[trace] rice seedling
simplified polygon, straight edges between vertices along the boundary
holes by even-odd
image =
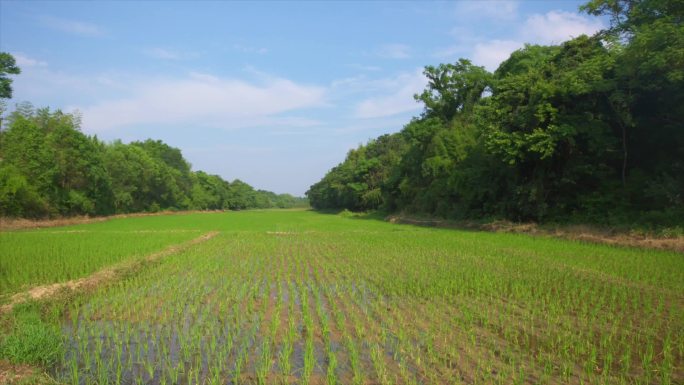
[[[200,232],[196,231],[178,232],[161,232],[152,234],[132,232],[90,231],[73,232],[62,230],[41,230],[37,231],[24,231],[0,232],[0,270],[2,274],[0,281],[0,302],[8,299],[10,295],[34,286],[66,281],[83,277],[112,264],[144,256],[167,246],[189,240],[198,236]]]
[[[78,245],[75,255],[61,259],[56,273],[3,286],[16,288],[26,284],[64,278],[190,239],[207,230],[221,231],[217,237],[165,258],[117,281],[65,302],[64,308],[48,320],[64,338],[64,349],[49,365],[50,373],[63,383],[226,384],[259,383],[508,384],[544,383],[675,384],[684,382],[684,257],[673,253],[604,246],[511,234],[496,234],[422,228],[301,211],[259,211],[222,214],[201,214],[122,219],[73,227],[94,238],[81,243],[69,235],[62,238],[46,231],[1,234],[25,256],[42,253],[40,238],[64,255],[60,242]],[[8,336],[21,327],[21,313],[15,311],[4,319]],[[7,357],[12,346],[12,340],[0,337],[0,355]],[[79,261],[89,255],[102,255],[100,262],[86,266]]]

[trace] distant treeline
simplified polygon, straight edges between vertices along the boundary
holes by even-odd
[[[40,217],[82,215],[104,215],[137,212],[153,212],[161,210],[215,210],[307,206],[306,199],[259,190],[239,180],[229,182],[216,175],[210,175],[201,171],[193,171],[178,149],[155,139],[125,144],[120,141],[105,143],[80,131],[80,119],[78,115],[33,108],[29,103],[22,103],[6,119],[0,132],[0,215],[15,217]]]
[[[663,224],[684,223],[684,2],[671,0],[593,0],[581,8],[589,14],[610,16],[611,27],[590,37],[584,35],[557,46],[528,45],[515,52],[492,73],[463,59],[453,64],[426,67],[424,73],[429,81],[425,91],[415,97],[426,105],[421,116],[413,119],[398,133],[380,137],[349,152],[344,162],[331,170],[306,193],[313,208],[381,209],[466,219],[485,217],[543,221],[578,221],[610,224],[632,222]]]

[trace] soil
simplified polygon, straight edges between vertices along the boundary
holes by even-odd
[[[35,385],[42,385],[55,384],[55,382],[45,375],[44,375],[40,369],[29,365],[19,364],[21,365],[14,365],[6,360],[0,360],[0,385],[30,384]]]

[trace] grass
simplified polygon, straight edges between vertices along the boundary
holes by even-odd
[[[53,377],[64,383],[140,383],[155,384],[200,383],[424,384],[465,383],[675,384],[684,382],[684,256],[675,253],[592,244],[523,235],[474,232],[396,225],[375,220],[302,211],[254,211],[244,212],[129,218],[69,227],[98,234],[134,234],[142,230],[163,234],[197,234],[211,230],[220,231],[219,236],[178,253],[119,281],[57,306],[59,316],[41,317],[43,323],[59,327],[63,348],[58,358],[43,365]],[[14,331],[18,314],[15,309],[0,325]],[[51,232],[25,232],[39,238]]]
[[[0,342],[0,355],[6,359],[12,364],[27,364],[47,366],[57,363],[62,357],[64,350],[64,340],[60,329],[57,325],[44,321],[41,317],[38,308],[33,304],[19,305],[15,310],[12,324],[9,328],[9,333]]]

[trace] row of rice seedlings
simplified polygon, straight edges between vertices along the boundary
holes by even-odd
[[[329,284],[323,286],[323,290],[326,300],[330,307],[330,312],[332,313],[337,330],[340,331],[341,339],[340,343],[345,347],[349,358],[349,363],[351,372],[351,376],[353,384],[362,384],[364,381],[364,377],[358,349],[356,342],[352,336],[347,326],[347,318],[340,307],[338,303],[337,295],[339,287],[337,283],[333,286],[328,280]]]
[[[541,318],[547,324],[541,330],[545,332],[550,332],[549,337],[558,332],[558,323],[562,323],[563,317],[569,311],[561,305],[561,301],[549,295],[542,295],[542,301],[541,305],[536,301],[531,306],[539,309],[548,310],[544,313],[538,312],[535,318]],[[573,362],[570,354],[566,353],[570,351],[571,343],[566,341],[573,341],[573,339],[567,339],[549,338],[549,350],[552,354],[552,361],[556,362],[561,361],[560,369],[557,369],[557,365],[553,365],[543,364],[544,367],[552,367],[551,374],[555,376],[560,376],[564,378],[569,378]],[[480,274],[480,280],[473,282],[466,281],[467,284],[474,285],[476,289],[460,294],[461,290],[455,293],[461,295],[468,294],[471,296],[474,294],[481,297],[485,293],[490,292],[491,288],[499,285],[491,282],[487,283],[488,276]],[[494,331],[501,331],[507,328],[502,321],[506,319],[502,314],[494,314],[490,315],[486,312],[480,312],[479,320],[486,327],[493,327]],[[606,343],[598,346],[604,350],[601,355],[604,368],[615,362],[612,358],[617,354],[619,347],[612,339],[610,343]],[[601,320],[607,320],[620,309],[611,305],[606,313],[609,317],[605,317]],[[613,300],[623,298],[626,296],[615,296],[619,291],[613,290],[611,292]],[[375,277],[371,277],[371,280],[382,281],[383,277],[378,277],[379,273]],[[372,269],[364,269],[364,272],[373,272],[377,273],[378,269],[370,268]],[[525,274],[532,276],[544,275],[538,272]],[[390,274],[395,277],[397,276],[396,269],[393,268]],[[510,329],[504,334],[513,335],[517,334]],[[591,324],[581,319],[580,324],[586,325]],[[380,270],[385,266],[390,266],[387,264],[380,264]],[[549,285],[552,283],[547,280],[544,284]],[[565,290],[565,295],[573,295]],[[604,321],[601,325],[611,325]],[[606,376],[606,370],[602,370],[603,375]],[[568,332],[568,336],[577,335]],[[553,341],[561,341],[560,345]],[[616,330],[614,327],[607,330]],[[666,377],[665,372],[661,376]],[[541,293],[536,293],[538,297]],[[519,299],[526,300],[524,297]],[[419,260],[418,263],[423,262]],[[395,279],[394,282],[399,281]],[[572,329],[567,328],[568,331]],[[543,369],[547,372],[549,370]]]
[[[296,289],[293,280],[288,280],[287,282],[289,298],[288,303],[288,308],[287,327],[282,340],[281,349],[278,355],[278,363],[280,370],[282,383],[288,383],[288,378],[292,372],[292,357],[294,350],[294,344],[297,338],[297,326],[295,304],[295,297]]]
[[[301,384],[307,384],[310,382],[315,366],[314,335],[314,321],[309,306],[309,297],[308,288],[304,282],[300,280],[298,283],[298,289],[300,301],[300,307],[302,316],[303,330],[305,340],[304,345],[303,367],[301,377]]]
[[[443,352],[438,355],[435,353],[437,352],[433,347],[434,343],[427,340],[428,344],[426,347],[428,354],[427,360],[429,360],[431,365],[438,369],[444,367],[449,366],[454,359],[453,358],[457,353],[450,349],[448,352]],[[399,346],[402,345],[406,345],[407,339],[404,335],[403,331],[400,327],[395,334],[395,344]],[[393,318],[398,318],[399,316],[397,312],[392,312],[391,315],[383,311],[382,307],[375,306],[381,313],[376,317],[383,319]],[[400,359],[401,370],[406,374],[406,360]],[[420,357],[417,357],[418,364],[420,364]],[[394,351],[397,351],[396,347]]]
[[[416,313],[415,304],[407,299],[393,301],[392,305],[381,305],[377,302],[373,309],[379,319],[383,319],[388,325],[388,329],[394,331],[394,354],[401,349],[410,352],[412,356],[420,358],[422,352],[422,361],[428,364],[428,374],[434,382],[438,380],[433,376],[438,373],[443,378],[472,377],[471,381],[495,382],[497,379],[491,376],[496,366],[496,372],[509,379],[509,375],[504,375],[509,369],[499,366],[497,357],[489,355],[494,351],[500,352],[507,347],[496,340],[482,339],[478,325],[474,324],[459,325],[454,317],[443,318],[441,314],[450,307],[445,304],[438,306],[430,306],[430,310],[425,309],[421,314],[421,320],[427,325],[426,329],[417,328],[413,322],[407,323],[403,315],[404,311],[409,314]],[[400,366],[403,373],[407,372],[407,365],[413,364],[400,357]],[[472,361],[471,356],[482,357],[483,353],[485,365]],[[457,349],[465,346],[465,355]],[[414,346],[419,347],[417,351],[411,348]],[[473,368],[477,369],[473,372],[467,372]],[[394,311],[385,311],[391,307]],[[511,356],[510,350],[506,356]]]
[[[441,345],[447,349],[439,352],[439,349],[435,349],[434,337],[439,334],[435,334],[436,331],[431,330],[427,333],[428,337],[426,348],[428,354],[427,358],[435,368],[445,368],[451,366],[450,362],[453,362],[458,356],[458,352],[452,347],[457,344],[447,344],[446,341]],[[443,320],[447,322],[439,321],[438,325],[445,325],[452,333],[444,334],[445,335],[453,334],[453,329],[449,324],[449,320]],[[486,381],[490,381],[493,379],[489,378],[490,369],[483,371],[482,375]],[[484,341],[477,341],[480,343],[487,345],[491,345],[496,348],[500,348],[499,343],[498,345],[493,342]],[[395,317],[400,317],[401,311],[391,313]],[[482,367],[482,365],[478,365],[478,367]],[[499,373],[503,373],[503,371],[499,371]],[[510,357],[510,352],[507,353]]]
[[[418,383],[417,372],[421,370],[430,382],[436,383],[440,382],[438,374],[442,372],[437,364],[438,360],[431,354],[427,360],[423,356],[424,352],[420,350],[420,344],[416,344],[419,338],[410,339],[406,330],[418,332],[415,324],[411,325],[395,322],[394,318],[400,316],[400,312],[396,311],[396,303],[387,303],[378,294],[366,295],[359,295],[359,289],[353,290],[351,286],[347,286],[351,289],[348,293],[349,298],[375,298],[371,300],[366,300],[364,304],[356,301],[355,306],[366,309],[366,314],[376,323],[380,323],[379,337],[384,347],[383,354],[389,354],[396,363],[399,371],[398,376],[404,383],[411,384]],[[345,275],[351,273],[350,266],[341,266],[335,263],[333,267]],[[377,367],[380,363],[380,350],[376,347],[375,356],[375,363]],[[428,362],[432,366],[426,367],[421,364]],[[452,378],[449,374],[443,378]]]
[[[124,322],[126,334],[123,338],[124,342],[123,347],[116,347],[110,351],[128,351],[128,359],[108,366],[116,368],[129,367],[135,382],[176,382],[183,378],[192,381],[210,377],[215,381],[221,377],[225,359],[230,353],[236,333],[224,333],[225,325],[238,325],[243,326],[238,318],[242,312],[234,312],[235,319],[226,316],[225,323],[218,323],[209,307],[198,305],[202,303],[201,298],[213,295],[212,291],[200,285],[177,286],[172,290],[167,290],[166,304],[173,303],[177,297],[175,293],[188,287],[193,287],[193,293],[186,293],[183,302],[188,298],[197,298],[184,307],[176,321],[171,323],[173,330],[167,327],[156,333],[146,323],[132,324]],[[236,291],[244,290],[245,285],[240,286],[221,283],[230,281],[221,280],[214,283],[219,286],[216,290],[230,298],[245,296]],[[256,284],[249,289],[252,293],[246,296],[248,301],[253,301],[255,297],[254,292],[258,289]],[[103,350],[84,347],[83,350],[89,353]],[[119,296],[126,301],[135,300],[126,294]],[[118,373],[114,378],[119,383],[122,376]],[[106,355],[96,353],[96,360]],[[127,335],[137,329],[137,338],[134,331],[132,337]],[[135,349],[126,349],[126,346],[135,346]],[[170,358],[175,354],[179,357],[174,360]],[[155,371],[154,367],[161,367],[161,371]],[[228,306],[218,306],[225,311]],[[248,303],[244,306],[249,309],[252,305]],[[100,369],[99,373],[108,372]],[[169,349],[169,344],[175,346]],[[73,369],[79,365],[72,365]],[[78,369],[71,372],[78,373]],[[90,361],[87,355],[85,360]]]
[[[311,286],[315,304],[316,312],[320,323],[324,349],[327,363],[326,374],[326,384],[331,385],[335,385],[337,381],[336,369],[337,365],[337,357],[332,344],[331,333],[331,327],[329,317],[327,312],[324,308],[322,299],[319,288],[318,282],[316,279]]]
[[[273,365],[272,351],[275,351],[277,340],[277,331],[280,320],[280,315],[282,303],[282,288],[279,283],[281,274],[281,270],[275,270],[276,277],[273,283],[268,277],[264,279],[263,289],[261,323],[263,329],[260,334],[262,339],[258,351],[260,353],[255,366],[257,382],[259,384],[266,384]],[[272,295],[272,289],[275,284],[277,292],[275,299]],[[275,271],[271,270],[272,276]]]
[[[295,369],[303,383],[317,382],[315,315],[319,323],[327,367],[319,369],[329,383],[341,382],[339,359],[344,355],[332,345],[331,330],[339,330],[355,384],[377,380],[382,383],[439,383],[448,380],[488,383],[523,383],[536,379],[541,382],[636,383],[677,383],[681,378],[683,344],[681,297],[659,289],[647,289],[580,270],[575,266],[568,270],[553,260],[541,265],[535,254],[508,255],[490,244],[464,245],[468,253],[454,248],[456,243],[440,233],[426,233],[412,239],[388,232],[365,236],[360,233],[318,234],[277,239],[256,234],[241,234],[222,245],[222,251],[206,250],[190,262],[179,259],[160,267],[158,275],[142,275],[89,302],[72,315],[69,322],[73,329],[91,328],[105,330],[103,343],[84,342],[75,355],[70,352],[65,359],[78,374],[65,376],[75,382],[93,382],[121,366],[124,382],[172,381],[172,376],[148,368],[159,361],[165,373],[178,367],[177,382],[204,382],[221,377],[243,382],[245,371],[254,368],[258,380],[269,382],[275,354],[284,383],[287,379],[287,346],[303,345],[302,369]],[[289,295],[287,332],[281,338],[275,330],[280,321],[285,286]],[[268,299],[257,304],[257,299],[268,297],[274,281],[278,285],[275,309],[268,319]],[[122,335],[120,364],[105,354],[116,344],[114,335]],[[170,324],[171,338],[154,324]],[[112,332],[98,320],[114,320]],[[276,263],[266,255],[289,255]],[[228,354],[220,346],[232,335]],[[303,328],[301,338],[297,338],[299,314]],[[634,273],[623,269],[622,280]],[[313,261],[312,271],[304,261]],[[420,317],[420,325],[411,322]]]
[[[371,334],[371,330],[366,325],[374,328],[374,332],[378,332],[376,328],[382,330],[371,317],[369,309],[366,305],[367,301],[361,303],[356,300],[362,297],[357,295],[359,291],[351,291],[346,298],[338,297],[336,302],[344,306],[352,320],[359,341],[363,341],[369,351],[369,357],[371,366],[378,381],[383,384],[396,383],[397,377],[391,375],[386,363],[383,338],[375,334]],[[350,360],[358,361],[358,351],[352,341],[348,340],[347,345],[352,347],[349,348]],[[333,279],[328,276],[325,268],[329,266],[322,266],[324,271],[326,283]],[[351,306],[357,306],[361,311],[362,318],[361,319]],[[359,377],[361,377],[360,373],[355,373],[356,381],[360,381]],[[358,362],[357,370],[360,371],[360,363]],[[347,287],[352,288],[352,284]],[[353,363],[352,366],[357,366]]]

